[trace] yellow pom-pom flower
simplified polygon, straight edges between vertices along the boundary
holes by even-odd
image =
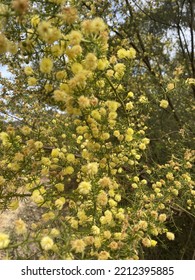
[[[165,214],[160,214],[158,218],[160,222],[165,222],[167,218],[167,215]]]
[[[133,103],[134,102],[128,102],[126,105],[126,110],[132,110],[134,106]]]
[[[168,240],[174,240],[175,238],[175,237],[174,233],[170,232],[166,232],[166,236]]]
[[[127,58],[132,59],[134,59],[136,56],[136,50],[133,48],[129,48],[131,49],[127,50]]]
[[[160,107],[166,109],[167,108],[169,104],[168,101],[163,99],[163,100],[160,101]]]
[[[63,197],[61,197],[55,201],[55,205],[57,209],[61,210],[63,207],[65,203],[65,198]]]
[[[46,251],[51,250],[54,244],[53,239],[48,236],[46,236],[42,238],[41,241],[41,245],[42,249]]]
[[[40,62],[40,71],[45,74],[49,74],[52,70],[53,66],[53,62],[50,58],[44,57]]]
[[[66,93],[62,90],[55,90],[53,94],[53,97],[55,101],[60,102],[65,102],[67,98],[67,97]]]
[[[36,15],[32,17],[31,20],[31,24],[34,28],[35,27],[38,25],[40,21],[40,17],[37,15]]]
[[[37,141],[34,143],[36,150],[37,148],[37,150],[42,148],[43,147],[43,143],[41,141]]]
[[[142,244],[146,247],[151,247],[152,246],[151,241],[149,238],[146,237],[142,239]]]
[[[24,73],[28,76],[33,75],[34,71],[33,70],[30,66],[26,66],[24,69]]]
[[[101,18],[97,17],[98,18],[94,18],[91,22],[91,31],[94,33],[98,33],[104,31],[106,28],[107,27],[103,20]]]
[[[60,152],[58,148],[53,148],[55,149],[52,149],[51,155],[53,158],[57,158],[58,157]]]
[[[87,174],[92,175],[90,176],[95,176],[93,175],[97,174],[98,170],[98,163],[96,162],[90,162],[92,163],[88,163],[87,166]]]
[[[72,247],[72,251],[73,250],[77,253],[83,253],[85,249],[86,245],[86,243],[81,239],[75,239],[77,240],[73,240],[71,243]]]
[[[27,231],[26,225],[24,221],[21,219],[17,220],[15,222],[15,230],[17,235],[21,235],[26,233]]]
[[[77,20],[78,14],[77,9],[73,7],[65,7],[62,11],[61,15],[60,13],[60,18],[67,24],[72,24]]]
[[[95,235],[99,235],[100,233],[100,228],[94,225],[93,225],[91,229],[92,233]]]
[[[85,69],[90,70],[95,70],[97,66],[97,56],[96,58],[95,54],[91,53],[88,53],[84,61],[84,65]]]
[[[102,190],[101,190],[97,196],[97,204],[101,206],[106,206],[108,202],[108,198],[106,192]]]
[[[29,77],[28,80],[28,85],[31,86],[35,86],[37,83],[37,79],[33,77]]]
[[[155,247],[157,243],[157,241],[155,240],[151,240],[151,247]]]
[[[101,251],[98,255],[98,260],[107,260],[111,257],[110,256],[109,252],[105,251]]]
[[[84,181],[80,183],[78,187],[78,190],[80,194],[85,195],[89,194],[89,192],[90,192],[92,187],[91,186],[90,182],[86,182]]]
[[[174,83],[169,83],[167,86],[167,90],[170,91],[174,89],[175,87]]]
[[[8,234],[2,233],[0,231],[0,249],[2,249],[6,248],[9,244],[10,243],[9,236]]]
[[[68,162],[74,162],[75,160],[75,155],[73,154],[68,154],[66,158]]]
[[[67,36],[68,39],[70,44],[73,45],[79,45],[82,39],[82,35],[80,31],[72,30]]]
[[[58,183],[56,184],[55,185],[56,189],[61,192],[64,191],[64,184],[62,183]]]
[[[83,69],[83,68],[82,64],[76,62],[71,65],[71,69],[74,74],[76,74],[82,71]]]
[[[117,55],[119,59],[122,59],[127,57],[127,50],[126,50],[123,48],[122,48],[117,51]]]

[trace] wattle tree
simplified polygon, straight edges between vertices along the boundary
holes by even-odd
[[[143,259],[148,248],[158,247],[160,243],[175,239],[173,216],[184,212],[194,221],[195,215],[193,169],[194,152],[192,148],[192,104],[194,84],[194,76],[186,75],[186,64],[175,65],[174,69],[165,65],[167,61],[176,63],[176,57],[169,58],[172,46],[166,41],[162,41],[163,36],[158,28],[146,35],[148,28],[153,28],[148,24],[143,31],[139,22],[140,16],[147,21],[146,15],[133,5],[125,1],[132,29],[128,29],[128,19],[120,20],[115,30],[113,16],[123,15],[124,11],[117,2],[113,6],[107,1],[96,1],[103,6],[96,7],[89,2],[56,0],[44,1],[12,0],[3,2],[0,6],[0,52],[2,65],[6,66],[11,75],[9,79],[1,77],[0,106],[1,110],[0,135],[0,204],[2,211],[8,209],[13,212],[23,203],[27,209],[31,206],[36,214],[28,220],[21,214],[9,227],[0,232],[0,249],[9,259]],[[132,42],[125,32],[132,32]],[[189,99],[184,96],[182,92],[189,94]],[[186,113],[181,114],[185,104]],[[151,49],[155,41],[157,48]],[[105,10],[104,17],[99,9]],[[118,12],[114,12],[118,4]]]

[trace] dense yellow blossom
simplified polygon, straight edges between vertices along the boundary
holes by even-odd
[[[160,214],[158,218],[160,222],[162,222],[166,221],[167,217],[166,214]]]
[[[104,31],[107,27],[105,23],[102,18],[96,17],[98,18],[94,18],[91,23],[91,28],[92,32],[97,33]]]
[[[174,89],[175,87],[174,83],[169,83],[167,86],[167,90],[170,91]]]
[[[9,244],[10,243],[9,236],[8,234],[2,233],[0,231],[0,249],[2,249],[6,248]]]
[[[99,227],[98,227],[94,225],[95,226],[92,226],[91,230],[94,235],[99,235],[100,234],[100,230]]]
[[[132,102],[128,102],[126,105],[126,110],[132,110],[134,106]]]
[[[37,30],[40,36],[43,38],[48,35],[51,27],[51,24],[47,21],[40,21],[42,22],[38,23],[38,27]]]
[[[52,148],[51,155],[51,156],[55,158],[56,157],[58,157],[60,153],[59,149],[55,148],[53,150]]]
[[[54,245],[53,239],[48,236],[46,236],[42,238],[41,241],[41,246],[43,250],[47,251],[52,249]]]
[[[40,192],[38,190],[34,190],[31,197],[32,201],[39,205],[41,205],[44,201],[44,199]]]
[[[86,245],[84,241],[81,239],[78,239],[71,241],[72,250],[73,250],[77,253],[83,253],[85,249]]]
[[[55,90],[53,94],[53,99],[54,97],[55,101],[61,102],[65,102],[67,98],[67,97],[66,93],[62,90]]]
[[[195,78],[187,78],[186,82],[187,84],[191,84],[194,85],[195,83]]]
[[[93,175],[97,174],[98,170],[98,163],[96,162],[90,162],[92,163],[88,163],[87,166],[87,174],[92,175],[90,176],[95,176]]]
[[[157,241],[155,240],[151,240],[151,247],[155,247],[157,245]]]
[[[174,233],[170,232],[166,232],[166,235],[167,239],[172,240],[176,239],[175,238],[175,237]]]
[[[62,183],[59,183],[55,184],[56,189],[61,192],[65,191],[64,190],[64,184]]]
[[[115,75],[114,75],[117,80],[121,80],[124,75],[125,69],[126,71],[126,66],[122,63],[116,63],[118,64],[114,65]],[[119,85],[118,90],[119,90],[121,85]]]
[[[74,168],[72,166],[68,166],[62,170],[63,174],[66,175],[70,175],[74,173]]]
[[[53,66],[53,62],[50,58],[44,57],[40,62],[40,71],[45,74],[49,74],[52,70]]]
[[[91,186],[90,182],[86,182],[84,181],[80,183],[78,187],[78,190],[80,194],[87,195],[91,190]]]
[[[83,70],[83,68],[82,64],[78,63],[74,62],[76,63],[74,63],[71,65],[71,69],[74,74],[76,74]]]
[[[2,141],[3,145],[6,145],[9,141],[9,137],[7,133],[5,132],[1,132],[0,135],[0,140]]]
[[[81,95],[78,99],[78,103],[81,109],[82,108],[86,108],[90,106],[90,102],[89,98],[82,95],[82,97]]]
[[[67,161],[70,162],[74,162],[75,160],[75,155],[73,154],[68,154],[66,157]]]
[[[31,24],[34,28],[35,27],[39,24],[40,20],[40,19],[39,15],[34,15],[31,19]]]
[[[33,77],[29,77],[28,80],[28,85],[31,86],[35,86],[37,83],[37,79]]]
[[[123,48],[122,48],[117,51],[117,55],[119,59],[122,59],[127,57],[127,50],[126,50]]]
[[[109,63],[107,59],[99,59],[98,62],[97,67],[98,69],[103,71],[104,70],[108,67]]]
[[[57,209],[61,210],[63,207],[65,203],[65,198],[63,197],[58,198],[60,199],[55,200],[55,205],[57,208]]]
[[[95,70],[97,66],[97,57],[94,55],[96,54],[90,53],[89,52],[85,58],[83,65],[84,65],[85,69],[90,70]]]
[[[136,50],[133,48],[129,48],[131,49],[127,50],[127,58],[132,59],[134,59],[136,56]]]
[[[136,52],[134,48],[129,48],[131,49],[127,50],[123,48],[122,48],[118,50],[117,55],[119,59],[127,58],[132,59],[134,59],[136,56]]]
[[[101,190],[97,196],[97,204],[101,206],[104,206],[108,203],[108,199],[107,195],[105,191]]]
[[[15,231],[17,235],[19,235],[23,234],[27,232],[27,230],[25,222],[21,219],[17,220],[15,222]]]
[[[32,75],[33,75],[34,72],[32,68],[33,67],[27,66],[24,68],[24,71],[27,76]]]
[[[69,41],[70,45],[79,45],[82,39],[82,35],[80,31],[78,31],[74,30],[70,32],[67,36],[67,37]]]
[[[42,157],[41,160],[42,164],[47,166],[51,165],[51,162],[49,158],[47,157]]]
[[[58,71],[56,74],[56,79],[59,80],[63,80],[65,77],[66,79],[67,73],[64,71]]]
[[[63,7],[62,13],[59,15],[62,20],[67,24],[72,24],[76,21],[78,17],[78,13],[76,8],[74,7],[65,7],[64,9]]]
[[[151,240],[148,238],[146,237],[142,239],[142,244],[146,247],[151,247],[152,245]]]
[[[58,45],[60,44],[54,44],[56,45],[52,45],[51,48],[51,52],[52,56],[56,57],[60,57],[63,53],[63,49],[62,46]]]
[[[107,105],[109,110],[111,111],[115,111],[120,107],[120,103],[119,103],[116,101],[112,101],[108,100],[110,101],[106,101],[106,105]]]
[[[111,257],[110,256],[109,252],[105,251],[101,251],[98,255],[98,260],[107,260]]]
[[[160,101],[160,107],[164,108],[165,110],[167,108],[169,104],[168,101],[163,99],[163,100]]]

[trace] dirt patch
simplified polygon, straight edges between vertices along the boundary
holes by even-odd
[[[9,210],[6,210],[0,213],[0,232],[7,233],[8,233],[13,226],[15,219],[16,221],[18,217],[20,212],[24,209],[24,207],[23,203],[21,203],[17,210],[13,211]],[[4,259],[5,257],[5,253],[2,251],[0,251],[0,260]]]
[[[14,233],[14,224],[16,220],[21,218],[26,224],[29,231],[31,228],[31,224],[36,222],[40,220],[42,213],[42,209],[38,208],[37,207],[32,201],[29,200],[24,202],[25,201],[20,202],[20,204],[17,210],[13,211],[14,210],[6,210],[2,212],[0,212],[0,232],[7,233]],[[6,255],[4,250],[0,250],[0,260],[5,259]],[[17,259],[14,255],[12,259]],[[21,253],[21,257],[23,255],[22,251]],[[33,252],[33,247],[32,250]]]
[[[14,225],[16,220],[21,218],[26,224],[27,226],[28,232],[30,232],[32,223],[36,223],[40,221],[41,217],[44,212],[44,208],[38,207],[29,197],[24,200],[19,202],[19,206],[16,211],[10,210],[8,210],[0,211],[0,232],[6,233],[10,233],[10,236],[15,235],[14,230]],[[0,250],[0,260],[4,259],[5,258],[5,254],[4,250]],[[42,178],[41,182],[48,183],[48,179],[46,178]],[[33,245],[31,249],[29,246],[29,251],[31,250],[30,249],[34,250],[34,246]],[[17,259],[14,255],[12,259]],[[22,251],[21,254],[23,255]]]
[[[6,232],[12,227],[14,222],[18,217],[20,213],[24,208],[25,207],[23,203],[21,203],[17,210],[14,211],[8,210],[5,211],[0,213],[0,232]]]

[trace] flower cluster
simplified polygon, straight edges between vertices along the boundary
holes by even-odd
[[[39,3],[43,12],[38,14],[27,0],[13,1],[10,8],[13,14],[13,28],[20,34],[19,38],[10,38],[17,47],[13,54],[5,55],[6,60],[17,56],[19,68],[11,69],[16,75],[10,89],[10,84],[6,84],[17,101],[18,124],[13,122],[0,129],[0,191],[4,207],[18,209],[20,198],[27,197],[27,202],[37,209],[38,220],[35,216],[30,227],[23,218],[17,218],[12,229],[14,233],[11,238],[8,234],[0,233],[0,249],[6,249],[11,242],[22,245],[24,249],[31,248],[39,259],[97,259],[101,260],[116,259],[139,259],[141,246],[148,247],[156,246],[161,234],[165,234],[168,240],[174,240],[175,236],[167,227],[166,223],[169,218],[170,204],[183,195],[189,211],[194,208],[194,184],[189,171],[192,167],[193,151],[188,151],[182,162],[174,159],[163,165],[153,166],[149,163],[148,156],[149,147],[151,143],[146,124],[146,116],[141,108],[150,102],[144,93],[137,94],[135,89],[129,87],[131,68],[136,58],[136,50],[132,48],[119,48],[113,56],[108,55],[108,27],[100,17],[80,21],[77,9],[68,5],[62,0],[55,0]],[[8,40],[2,32],[0,36],[0,55],[10,51]],[[162,99],[159,106],[165,109],[169,106],[169,101]],[[172,92],[174,87],[168,83],[167,92]],[[10,104],[11,92],[5,104]],[[28,9],[32,10],[31,19],[27,13]],[[19,59],[25,56],[25,62]]]

